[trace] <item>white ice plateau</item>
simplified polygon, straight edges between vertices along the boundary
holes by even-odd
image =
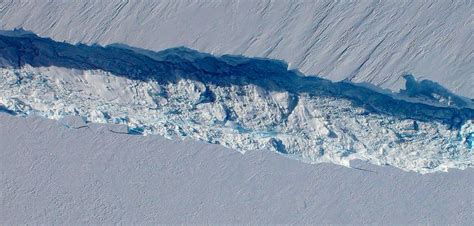
[[[365,85],[359,85],[348,82],[333,82],[314,76],[305,76],[282,61],[229,55],[215,56],[182,47],[157,52],[120,45],[106,46],[77,44],[73,45],[44,38],[19,30],[0,33],[0,110],[14,115],[25,116],[33,114],[53,119],[59,119],[70,115],[81,116],[88,122],[123,124],[128,126],[130,134],[159,134],[171,138],[189,138],[222,145],[242,152],[263,149],[269,149],[290,157],[310,163],[329,162],[348,166],[351,159],[362,159],[378,165],[392,165],[401,169],[423,173],[445,171],[451,168],[465,169],[474,165],[474,109],[473,100],[456,95],[433,81],[417,81],[413,75],[405,75],[406,88],[397,93],[384,91]]]
[[[472,0],[437,0],[425,1],[387,0],[335,1],[313,0],[162,0],[158,1],[110,0],[65,1],[61,0],[2,0],[0,4],[0,29],[7,30],[23,28],[43,36],[70,43],[102,44],[123,43],[132,46],[157,51],[182,46],[213,54],[230,54],[283,60],[307,75],[314,75],[334,81],[347,80],[360,83],[364,82],[397,91],[405,86],[404,74],[411,73],[419,78],[437,82],[458,95],[474,98],[474,5]]]

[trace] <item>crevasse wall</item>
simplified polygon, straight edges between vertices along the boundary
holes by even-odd
[[[226,55],[218,57],[184,48],[178,48],[157,52],[142,50],[133,51],[128,48],[79,45],[72,45],[38,37],[33,34],[18,32],[3,32],[0,38],[0,111],[23,116],[38,115],[57,120],[70,115],[80,116],[88,121],[100,123],[126,124],[131,134],[158,134],[173,138],[190,138],[226,146],[243,152],[261,149],[268,149],[310,163],[329,162],[348,166],[351,159],[363,159],[379,165],[392,165],[402,169],[423,173],[445,171],[450,168],[465,168],[473,166],[474,154],[472,150],[474,131],[474,112],[472,101],[455,95],[433,82],[414,80],[413,76],[405,76],[408,82],[407,89],[399,94],[387,94],[346,82],[334,82],[316,77],[304,77],[296,71],[290,70],[284,62],[259,58]]]
[[[309,76],[313,74],[336,81],[346,79],[356,82],[367,82],[396,91],[404,86],[403,74],[413,73],[421,79],[428,79],[439,83],[456,93],[474,99],[474,63],[473,58],[474,44],[474,7],[472,1],[271,1],[200,1],[196,0],[184,1],[55,1],[32,0],[26,1],[7,0],[0,2],[0,29],[9,29],[22,27],[44,36],[63,41],[106,44],[121,43],[153,50],[161,50],[172,47],[183,46],[215,54],[235,54],[265,57],[284,60],[293,68],[297,68]]]

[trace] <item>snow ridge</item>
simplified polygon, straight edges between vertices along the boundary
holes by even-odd
[[[0,111],[23,116],[35,114],[56,120],[71,115],[81,116],[90,122],[125,124],[133,134],[159,134],[171,138],[190,138],[223,145],[243,152],[262,149],[269,149],[309,163],[329,162],[349,166],[350,159],[363,159],[379,165],[391,165],[407,170],[423,173],[445,171],[450,168],[464,168],[473,166],[474,112],[472,100],[457,96],[435,83],[427,81],[419,82],[407,74],[407,88],[399,94],[388,94],[347,82],[333,82],[317,77],[304,77],[300,72],[288,69],[288,65],[282,61],[226,55],[218,57],[182,47],[156,52],[121,46],[72,45],[38,37],[32,34],[1,32],[0,37]]]

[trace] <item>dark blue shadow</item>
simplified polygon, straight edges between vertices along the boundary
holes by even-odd
[[[33,34],[13,35],[0,34],[0,67],[7,67],[20,68],[27,64],[36,67],[44,67],[53,66],[86,70],[100,69],[111,73],[117,76],[123,76],[131,79],[147,81],[151,80],[161,83],[174,83],[181,79],[189,79],[219,86],[242,85],[253,84],[272,91],[285,91],[296,95],[304,93],[314,96],[331,97],[349,100],[354,106],[361,107],[366,110],[365,114],[372,113],[392,116],[399,119],[411,119],[419,121],[437,121],[448,125],[452,128],[459,128],[467,119],[474,119],[474,110],[460,105],[456,107],[441,107],[418,103],[414,103],[394,98],[389,95],[347,82],[333,82],[317,77],[305,77],[299,71],[289,70],[285,62],[276,60],[227,55],[218,57],[183,47],[169,49],[158,52],[140,49],[117,46],[106,46],[77,44],[77,45],[54,41],[47,38],[41,38]],[[214,102],[213,93],[206,93],[204,102]],[[431,82],[428,87],[432,86],[438,89],[445,89],[435,83]],[[413,88],[413,80],[408,77],[409,87]],[[407,89],[407,93],[414,89]]]

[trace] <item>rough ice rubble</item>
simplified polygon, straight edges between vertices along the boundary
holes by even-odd
[[[200,82],[181,80],[176,84],[160,85],[153,82],[133,81],[101,71],[77,71],[72,73],[60,68],[48,68],[34,69],[26,66],[21,73],[15,73],[9,70],[2,70],[2,76],[9,83],[0,85],[3,91],[0,101],[7,109],[25,115],[36,114],[53,119],[59,119],[68,115],[81,115],[91,122],[127,124],[131,129],[140,129],[145,134],[160,134],[171,138],[188,137],[222,145],[242,151],[261,149],[270,149],[289,155],[307,162],[331,162],[348,166],[350,159],[366,159],[377,164],[388,164],[407,170],[427,172],[472,166],[473,156],[469,148],[472,148],[473,120],[466,121],[460,130],[450,130],[447,125],[435,122],[420,122],[408,119],[400,120],[369,113],[363,109],[352,107],[350,102],[333,98],[322,98],[300,95],[296,104],[295,97],[286,92],[268,92],[254,85],[225,87],[207,86]],[[205,93],[211,91],[215,96],[215,101],[209,101]],[[22,79],[21,86],[17,85],[18,79]]]
[[[182,48],[168,50],[146,56],[118,48],[74,46],[32,36],[26,39],[8,38],[0,39],[1,43],[10,45],[1,52],[2,64],[0,86],[1,90],[0,103],[6,110],[22,115],[36,114],[53,119],[59,119],[68,115],[79,115],[92,122],[124,124],[128,125],[131,131],[147,134],[160,134],[171,138],[188,137],[222,145],[241,151],[268,149],[311,163],[330,162],[347,166],[350,159],[365,159],[376,164],[388,164],[404,169],[423,173],[458,168],[464,168],[473,166],[472,137],[474,133],[473,110],[465,107],[470,102],[454,102],[444,106],[434,106],[394,99],[389,96],[347,83],[334,83],[316,78],[303,78],[290,71],[281,62],[226,56],[219,58]],[[131,68],[123,67],[120,58],[134,63]]]

